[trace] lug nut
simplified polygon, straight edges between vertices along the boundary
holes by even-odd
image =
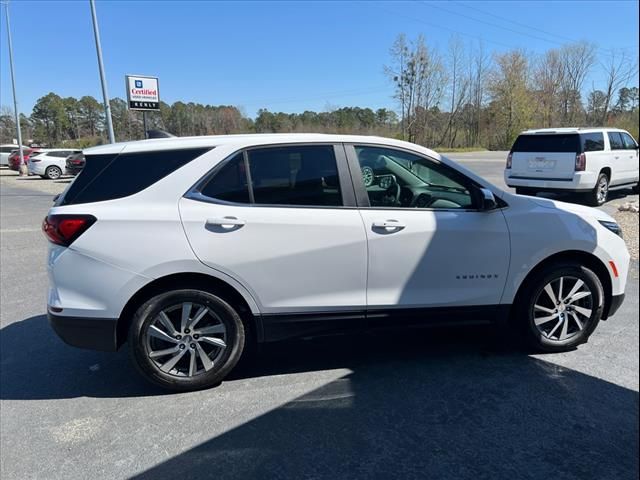
[[[193,337],[194,339],[198,339],[199,337],[199,335],[198,334],[194,334]]]
[[[190,332],[190,330],[189,329],[185,329],[184,333],[189,334]]]
[[[191,343],[190,346],[191,349],[195,349],[196,348],[196,344],[195,343]]]
[[[182,336],[181,338],[181,335],[176,335],[176,337],[174,337],[178,340],[181,340]]]
[[[179,347],[179,349],[185,349],[185,345],[184,344],[180,344]]]

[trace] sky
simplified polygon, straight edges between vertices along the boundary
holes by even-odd
[[[319,111],[345,106],[396,108],[392,84],[384,73],[384,65],[391,63],[389,49],[398,34],[404,33],[411,39],[422,33],[428,43],[445,52],[452,34],[470,45],[482,43],[485,49],[497,53],[516,48],[525,50],[532,59],[546,50],[571,41],[584,40],[596,43],[601,60],[606,60],[612,50],[638,56],[638,1],[410,1],[242,2],[96,0],[109,96],[125,98],[125,74],[159,76],[160,99],[168,103],[179,101],[239,106],[246,115],[254,116],[259,108],[286,112]],[[63,96],[91,95],[102,101],[89,4],[88,0],[62,1],[11,0],[10,9],[19,110],[29,114],[37,99],[51,91]],[[5,14],[3,8],[1,18],[0,53],[0,104],[12,106]],[[588,87],[601,88],[604,76],[596,71],[587,79]]]

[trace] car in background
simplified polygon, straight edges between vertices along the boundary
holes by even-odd
[[[40,177],[54,180],[59,178],[65,173],[66,167],[66,158],[73,154],[80,153],[80,150],[74,149],[47,149],[49,150],[36,154],[38,155],[31,155],[28,164],[30,174],[42,176]]]
[[[518,137],[508,155],[506,168],[504,173],[505,183],[510,187],[515,187],[517,193],[535,196],[539,192],[573,192],[584,193],[589,204],[593,206],[600,206],[606,202],[609,190],[631,188],[637,193],[639,178],[639,162],[638,143],[626,130],[608,128],[560,128],[523,131]]]
[[[80,173],[84,167],[86,162],[84,154],[82,152],[78,152],[71,155],[66,159],[65,172],[68,175],[72,175],[74,176]]]
[[[9,157],[11,153],[19,148],[19,145],[15,144],[2,144],[0,147],[0,166],[8,166],[9,162]],[[24,149],[29,148],[27,147],[23,147]]]
[[[20,170],[20,157],[19,150],[17,149],[11,152],[8,159],[8,165],[11,170],[18,171]],[[42,152],[44,150],[28,147],[23,148],[23,155],[25,163],[28,167],[29,158],[34,154]]]

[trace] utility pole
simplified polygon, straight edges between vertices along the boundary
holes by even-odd
[[[24,159],[23,145],[22,138],[20,120],[18,108],[18,104],[16,94],[16,87],[14,66],[13,59],[13,53],[11,31],[9,13],[9,0],[2,2],[5,7],[5,12],[8,40],[8,44],[10,64],[10,69],[12,84],[12,89],[14,104],[14,111],[17,134],[18,145],[20,161],[20,175],[23,176],[28,174],[26,165]]]
[[[100,39],[99,31],[94,0],[89,0],[91,9],[94,33],[97,55],[100,76],[102,88],[104,106],[109,138],[110,143],[115,143],[115,138],[112,121],[109,99],[104,71]]]

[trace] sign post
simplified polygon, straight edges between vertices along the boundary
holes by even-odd
[[[143,112],[143,126],[145,134],[145,138],[147,138],[147,122],[146,111],[159,111],[160,103],[158,78],[154,77],[137,75],[126,75],[125,80],[127,91],[128,108],[131,110],[138,110]]]

